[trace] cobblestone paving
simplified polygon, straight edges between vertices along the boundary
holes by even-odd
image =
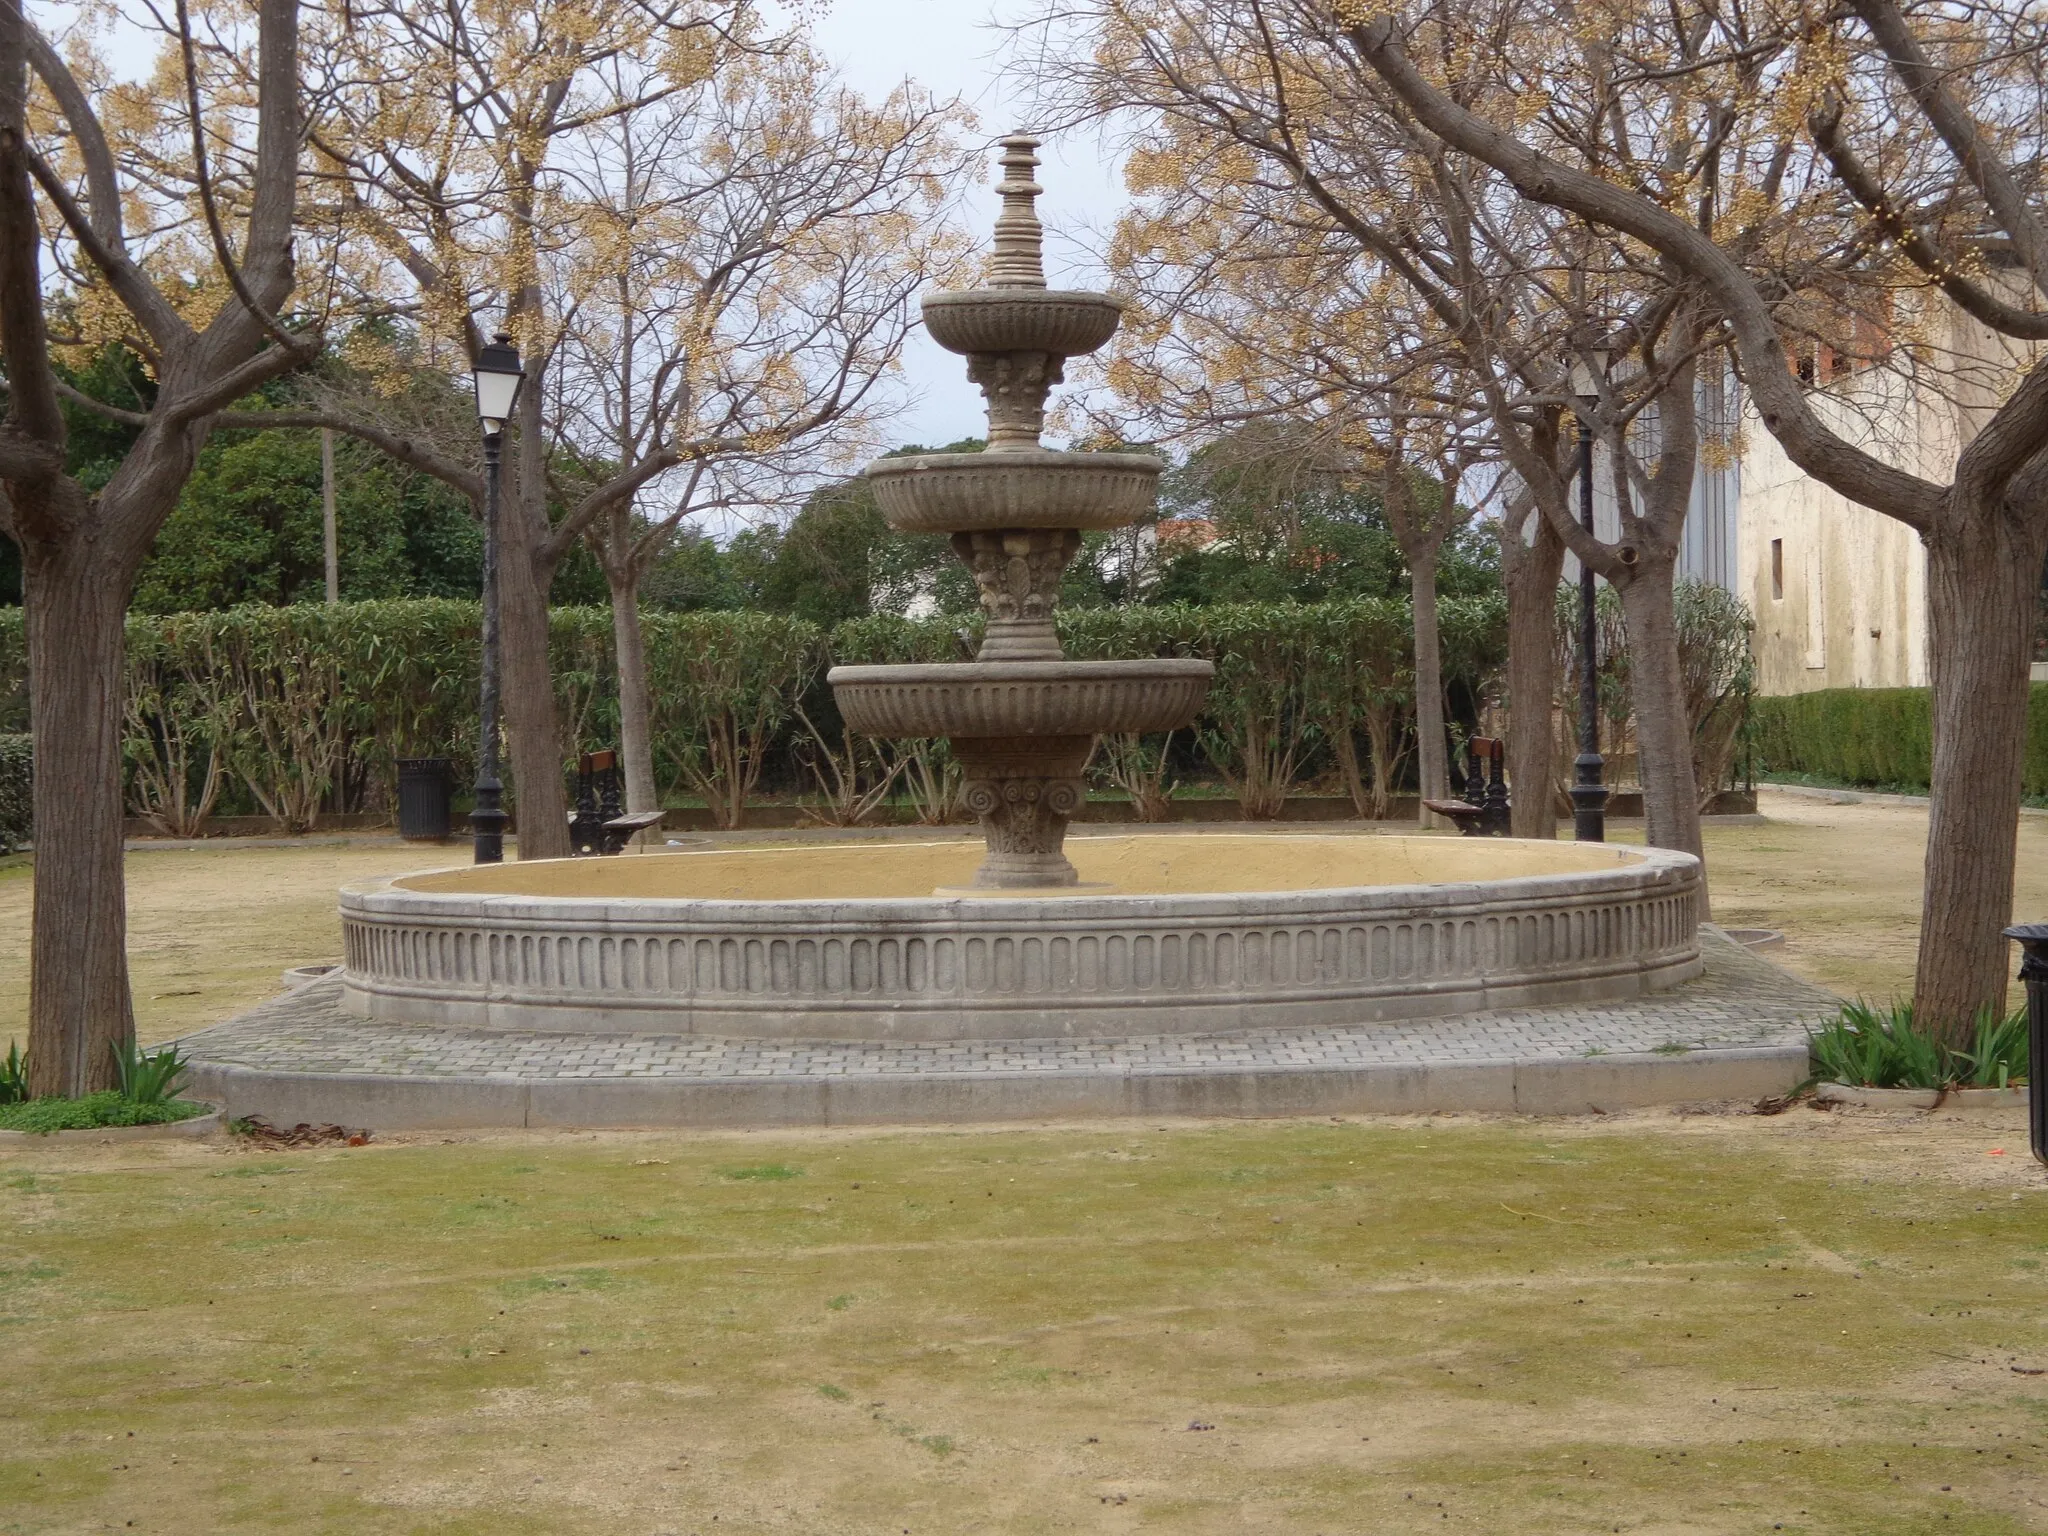
[[[1436,1019],[1100,1041],[813,1043],[654,1035],[590,1036],[374,1023],[343,1013],[338,980],[313,983],[180,1042],[194,1061],[280,1072],[544,1080],[660,1078],[696,1081],[1084,1072],[1178,1073],[1255,1068],[1349,1068],[1447,1063],[1529,1062],[1648,1051],[1705,1051],[1797,1044],[1807,1023],[1837,1004],[1832,996],[1708,930],[1701,934],[1706,973],[1683,988],[1624,1003],[1489,1011]]]

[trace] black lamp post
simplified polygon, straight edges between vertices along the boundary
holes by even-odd
[[[1574,808],[1574,834],[1577,841],[1605,842],[1604,814],[1609,792],[1604,785],[1604,760],[1599,750],[1599,700],[1597,670],[1597,591],[1595,575],[1589,564],[1580,560],[1579,664],[1580,678],[1579,719],[1579,752],[1575,760],[1575,781],[1569,792]],[[1585,361],[1573,362],[1573,390],[1578,402],[1578,471],[1581,522],[1589,538],[1594,534],[1594,420],[1598,393],[1592,370]]]
[[[477,412],[483,429],[485,483],[480,688],[480,735],[474,809],[471,814],[475,863],[495,863],[503,860],[503,830],[508,817],[502,806],[499,747],[500,728],[498,539],[503,429],[513,410],[525,374],[508,333],[499,332],[477,355],[473,374]]]

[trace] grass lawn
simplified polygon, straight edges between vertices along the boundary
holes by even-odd
[[[2012,1118],[1829,1116],[1802,1109],[1776,1119],[1650,1115],[1561,1123],[1471,1117],[877,1133],[490,1135],[278,1154],[221,1145],[13,1145],[0,1152],[0,1532],[148,1531],[521,1536],[1118,1532],[1827,1533],[1880,1536],[2048,1531],[2048,1190]]]
[[[489,1134],[279,1153],[228,1143],[0,1144],[0,1532],[302,1532],[317,1536],[1113,1533],[1838,1533],[1843,1536],[2048,1532],[2048,1180],[2027,1157],[2021,1117],[1826,1115],[1803,1109],[1778,1118],[1657,1114],[1552,1122],[1476,1117],[895,1132]],[[334,956],[336,883],[462,857],[388,842],[131,854],[131,942],[143,1039],[166,1039],[269,996],[284,965]],[[1765,795],[1769,821],[1708,834],[1718,921],[1787,929],[1786,963],[1840,990],[1881,997],[1910,983],[1925,813]],[[0,1036],[25,1019],[27,868],[0,860]],[[2048,823],[2022,825],[2020,913],[2048,916]]]

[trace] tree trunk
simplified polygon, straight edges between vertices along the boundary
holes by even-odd
[[[1446,798],[1449,792],[1447,743],[1445,728],[1440,636],[1437,609],[1436,550],[1409,554],[1411,593],[1420,801]],[[1422,827],[1444,825],[1444,819],[1419,804],[1417,817]]]
[[[1933,707],[1932,788],[1915,993],[1916,1014],[1954,1044],[1967,1045],[1978,1009],[2004,1009],[2010,955],[2001,931],[2013,918],[2017,820],[2021,795],[2030,653],[2044,550],[2043,535],[2013,528],[1989,509],[1970,509],[1967,517],[1950,508],[1946,526],[1926,538]]]
[[[500,618],[501,673],[508,751],[512,772],[519,858],[525,860],[568,857],[572,852],[558,718],[548,651],[548,610],[546,589],[536,580],[534,552],[517,544],[517,517],[506,517],[502,532]]]
[[[1686,851],[1704,859],[1697,788],[1693,765],[1691,731],[1685,709],[1673,595],[1675,556],[1641,546],[1636,575],[1619,589],[1627,632],[1629,665],[1637,737],[1638,765],[1646,816],[1646,840],[1650,846]],[[1704,887],[1700,917],[1709,917]]]
[[[615,638],[621,747],[625,773],[626,808],[630,813],[660,809],[655,780],[644,633],[637,597],[638,574],[629,564],[619,576],[607,571]]]
[[[134,1024],[126,958],[121,768],[126,606],[133,565],[98,539],[74,538],[57,547],[24,542],[25,616],[34,744],[34,889],[28,1059],[32,1094],[72,1096],[116,1086],[113,1049],[133,1039]]]
[[[1519,838],[1555,839],[1557,829],[1553,752],[1554,635],[1556,591],[1562,572],[1565,551],[1561,539],[1540,514],[1526,513],[1519,524],[1511,510],[1501,530],[1502,568],[1508,608],[1508,684],[1509,724],[1507,749],[1513,835]],[[1523,525],[1533,530],[1533,543],[1523,543]]]

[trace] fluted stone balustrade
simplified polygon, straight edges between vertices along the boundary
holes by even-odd
[[[1627,998],[1674,985],[1699,973],[1698,862],[1682,852],[1620,850],[1607,869],[1475,883],[1185,895],[1076,895],[1015,900],[918,898],[746,901],[559,898],[409,889],[390,880],[352,886],[343,893],[346,1005],[358,1015],[411,1022],[541,1030],[880,1040],[1100,1038],[1423,1017],[1481,1009]]]

